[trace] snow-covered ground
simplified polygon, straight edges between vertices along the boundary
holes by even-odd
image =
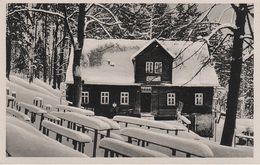
[[[39,80],[35,80],[30,85],[27,80],[22,79],[15,76],[11,76],[11,81],[7,81],[7,86],[11,92],[15,91],[17,95],[17,102],[24,102],[29,104],[33,104],[33,98],[38,96],[43,98],[43,104],[50,104],[54,107],[60,103],[60,98],[61,92],[58,90],[53,90],[49,85],[44,83]],[[248,149],[248,147],[244,148],[235,149],[230,147],[223,147],[219,145],[220,137],[221,137],[224,120],[222,118],[219,124],[217,124],[217,130],[216,143],[213,143],[214,139],[209,140],[201,137],[195,133],[191,131],[179,131],[177,136],[186,139],[191,139],[201,141],[206,144],[210,146],[216,155],[221,156],[234,156],[235,151],[240,153],[239,157],[240,156],[248,156],[252,155],[252,147]],[[237,122],[237,131],[241,132],[249,128],[253,129],[253,120],[239,119]],[[145,148],[161,152],[171,157],[172,151],[164,147],[160,147],[156,145],[150,144]],[[86,144],[84,153],[89,156],[92,156],[93,148],[93,141]],[[72,141],[65,138],[63,138],[62,143],[63,145],[73,149]],[[180,122],[174,121],[169,120],[167,121],[159,121],[167,124],[176,125],[180,127],[184,127]],[[122,140],[120,136],[120,130],[112,130],[111,136]],[[165,130],[151,128],[148,130],[158,133],[166,134]],[[98,118],[98,117],[94,120],[98,120],[98,119],[111,125],[113,121],[110,119]],[[104,150],[97,148],[97,157],[103,157],[104,153]],[[142,118],[153,120],[153,116],[149,114],[142,114]],[[23,138],[22,133],[15,136],[15,132],[11,132],[13,140],[16,138]],[[94,132],[90,131],[86,133],[94,140]],[[32,124],[36,129],[35,130],[39,129],[39,122],[36,122]],[[120,122],[119,127],[117,124],[116,128],[120,128],[123,129],[126,125]],[[55,140],[56,134],[50,132],[49,137]],[[39,131],[36,136],[42,135],[40,139],[45,136]],[[128,126],[140,128],[139,126],[129,124]],[[174,137],[175,131],[168,133]],[[99,134],[97,144],[99,144],[100,140],[100,136]],[[68,123],[64,122],[62,126],[67,126]],[[177,154],[177,156],[186,156],[183,154]],[[8,125],[7,129],[10,127],[14,128],[14,126]],[[232,151],[234,151],[233,154],[227,154]],[[123,137],[125,141],[127,141],[126,137]],[[248,154],[240,155],[244,152]],[[106,120],[110,120],[111,124]],[[65,150],[68,150],[65,146]],[[220,154],[225,153],[226,155]],[[53,143],[52,141],[48,143]],[[37,142],[36,137],[35,141]],[[25,145],[22,147],[26,147]],[[33,148],[36,149],[37,152],[37,148]],[[104,132],[101,133],[104,134]],[[133,143],[136,144],[136,142]]]

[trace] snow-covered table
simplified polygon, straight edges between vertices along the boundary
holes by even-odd
[[[72,149],[46,136],[45,136],[31,125],[16,118],[15,117],[7,116],[6,119],[6,152],[8,156],[17,157],[87,157],[87,155],[83,154]]]
[[[94,112],[89,110],[86,110],[81,108],[75,107],[64,105],[57,105],[56,108],[59,113],[60,111],[67,112],[73,112],[88,116],[94,116]]]
[[[110,157],[114,157],[115,155],[118,156],[120,155],[124,157],[168,157],[168,156],[162,153],[148,149],[131,144],[118,140],[110,138],[103,138],[100,142],[99,147],[105,150],[104,155],[104,157],[108,157],[109,151],[110,153]]]
[[[150,131],[150,130],[138,128],[129,127],[121,130],[121,135],[128,137],[128,142],[132,144],[132,139],[142,140],[142,146],[144,147],[146,142],[150,143],[167,148],[171,149],[172,151],[172,155],[176,155],[176,151],[178,151],[186,154],[186,157],[191,157],[191,155],[199,157],[213,157],[213,153],[210,148],[206,145],[198,141],[190,139],[181,138],[177,136],[173,136],[166,134],[159,133]]]
[[[92,117],[83,115],[78,113],[72,112],[51,112],[51,114],[61,119],[60,123],[62,126],[63,120],[64,120],[68,122],[68,128],[71,128],[71,124],[72,125],[74,130],[75,130],[77,126],[77,129],[79,132],[81,127],[83,134],[86,130],[86,128],[94,132],[94,138],[93,153],[93,157],[97,156],[96,155],[97,139],[97,137],[100,131],[106,131],[106,136],[109,137],[110,137],[110,130],[112,129],[110,125],[103,121],[99,119]]]
[[[129,124],[135,125],[139,125],[137,126],[144,127],[142,126],[149,128],[147,129],[153,128],[157,129],[164,130],[168,133],[171,131],[175,131],[175,135],[178,135],[178,131],[182,131],[186,130],[177,125],[168,124],[160,121],[156,121],[152,120],[139,118],[127,116],[120,116],[118,115],[113,117],[113,120],[119,123],[125,123],[126,128]]]
[[[41,117],[40,118],[40,121],[38,122],[39,124],[39,130],[41,130],[41,123],[44,118],[44,114],[45,114],[48,112],[40,108],[33,105],[22,102],[20,102],[18,103],[19,111],[23,111],[25,114],[26,116],[29,113],[31,113],[31,121],[32,123],[36,122],[37,118],[38,120],[37,116]]]
[[[74,149],[76,150],[78,147],[78,151],[84,153],[84,149],[85,143],[88,143],[92,141],[91,137],[86,134],[73,130],[63,127],[59,125],[46,120],[43,120],[42,125],[43,129],[42,129],[44,134],[48,136],[49,135],[49,131],[54,132],[56,135],[56,140],[60,142],[62,142],[62,136],[73,140]]]
[[[9,107],[6,108],[6,113],[19,119],[21,119],[25,121],[30,121],[30,117],[29,117],[26,115],[16,110]]]

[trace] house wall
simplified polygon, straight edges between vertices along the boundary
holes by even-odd
[[[157,87],[153,87],[152,94],[152,111],[156,113],[159,109],[163,115],[163,111],[165,111],[166,115],[175,114],[176,114],[176,110],[178,105],[178,101],[180,101],[184,103],[182,113],[186,113],[188,114],[195,113],[206,114],[211,113],[212,107],[213,91],[213,87],[163,87],[155,86]],[[175,106],[167,106],[167,93],[175,93],[175,96],[176,102]],[[195,93],[203,93],[203,105],[195,105]]]
[[[114,113],[113,110],[112,104],[115,103],[117,104],[117,110],[120,114],[120,111],[124,111],[129,109],[133,109],[136,114],[140,112],[140,106],[138,105],[138,101],[136,101],[139,97],[140,92],[139,89],[141,87],[133,86],[127,86],[107,85],[88,85],[84,84],[83,86],[83,90],[81,91],[88,91],[89,93],[89,104],[82,104],[82,106],[87,107],[94,108],[95,114],[97,115],[101,115],[109,117]],[[120,102],[120,92],[129,92],[129,105],[121,105]],[[109,92],[109,104],[101,104],[101,92]]]
[[[165,49],[160,46],[161,45],[156,42],[154,42],[145,49],[138,55],[136,56],[134,61],[135,69],[135,82],[138,83],[146,83],[146,76],[152,76],[157,75],[161,76],[161,82],[163,82],[171,83],[172,79],[172,67],[173,57],[166,52]],[[150,73],[146,73],[145,67],[146,65],[146,61],[155,62],[162,62],[162,73],[160,74]],[[151,84],[156,84],[161,83],[159,82],[154,82]]]

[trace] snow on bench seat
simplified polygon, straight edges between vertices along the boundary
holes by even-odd
[[[15,157],[87,157],[86,155],[76,151],[46,136],[45,136],[31,125],[20,120],[15,118],[16,117],[7,116],[6,119],[6,151],[10,156]]]
[[[181,127],[177,125],[172,125],[159,121],[150,120],[146,119],[136,118],[137,117],[121,116],[118,115],[113,117],[113,120],[117,122],[121,122],[126,123],[126,127],[128,123],[129,124],[137,125],[141,126],[145,126],[149,128],[155,128],[168,131],[166,132],[168,133],[170,131],[176,131],[176,135],[177,133],[177,131],[183,131],[185,130]]]
[[[212,151],[214,155],[214,157],[252,157],[254,156],[253,151],[253,147],[249,148],[242,148],[232,147],[221,145],[217,143],[211,141],[203,140],[197,140],[200,141],[202,143],[206,144]]]
[[[111,129],[111,127],[106,123],[96,118],[91,117],[80,114],[73,112],[51,112],[51,114],[59,118],[76,123],[84,126],[90,128],[100,131],[103,130]]]
[[[49,120],[60,121],[60,118],[57,117],[49,113],[45,113],[47,114],[43,114],[45,115],[43,116]]]
[[[190,139],[181,138],[176,136],[172,136],[167,134],[158,133],[143,129],[137,128],[128,127],[121,130],[121,135],[151,143],[157,145],[172,149],[175,156],[175,150],[180,151],[186,153],[188,157],[189,156],[192,155],[200,157],[211,157],[214,155],[213,154],[210,148],[206,145],[198,141]],[[128,142],[131,142],[130,138],[129,140],[128,138]]]
[[[106,150],[105,151],[104,157],[108,157],[108,153],[110,150],[110,155],[113,157],[115,153],[126,157],[168,157],[168,156],[162,153],[148,149],[134,145],[118,140],[110,138],[103,138],[100,142],[99,147]]]
[[[85,110],[81,108],[75,107],[64,105],[57,105],[56,108],[58,111],[59,113],[60,111],[67,112],[74,112],[88,116],[94,116],[94,112],[89,110]]]
[[[114,130],[119,130],[120,129],[120,125],[114,121],[110,119],[106,118],[108,117],[98,116],[94,116],[94,117],[103,121],[110,125],[110,127]]]
[[[30,121],[30,118],[26,115],[9,107],[7,107],[6,110],[7,113],[19,119],[21,119],[25,121]]]
[[[44,127],[58,134],[60,134],[71,139],[75,140],[79,142],[85,142],[83,143],[90,142],[93,140],[88,135],[81,132],[80,132],[66,128],[51,122],[46,120],[43,120],[42,125]]]
[[[124,138],[122,136],[115,133],[110,133],[110,136],[108,136],[114,139],[121,140],[119,141],[124,141]],[[106,132],[105,131],[101,131],[100,133],[102,137],[102,138],[106,136]]]
[[[19,102],[18,105],[20,107],[26,109],[31,112],[35,113],[36,114],[44,114],[48,112],[40,108],[33,105],[22,102]]]

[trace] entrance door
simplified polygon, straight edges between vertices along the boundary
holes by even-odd
[[[151,93],[141,93],[141,112],[151,112]]]

